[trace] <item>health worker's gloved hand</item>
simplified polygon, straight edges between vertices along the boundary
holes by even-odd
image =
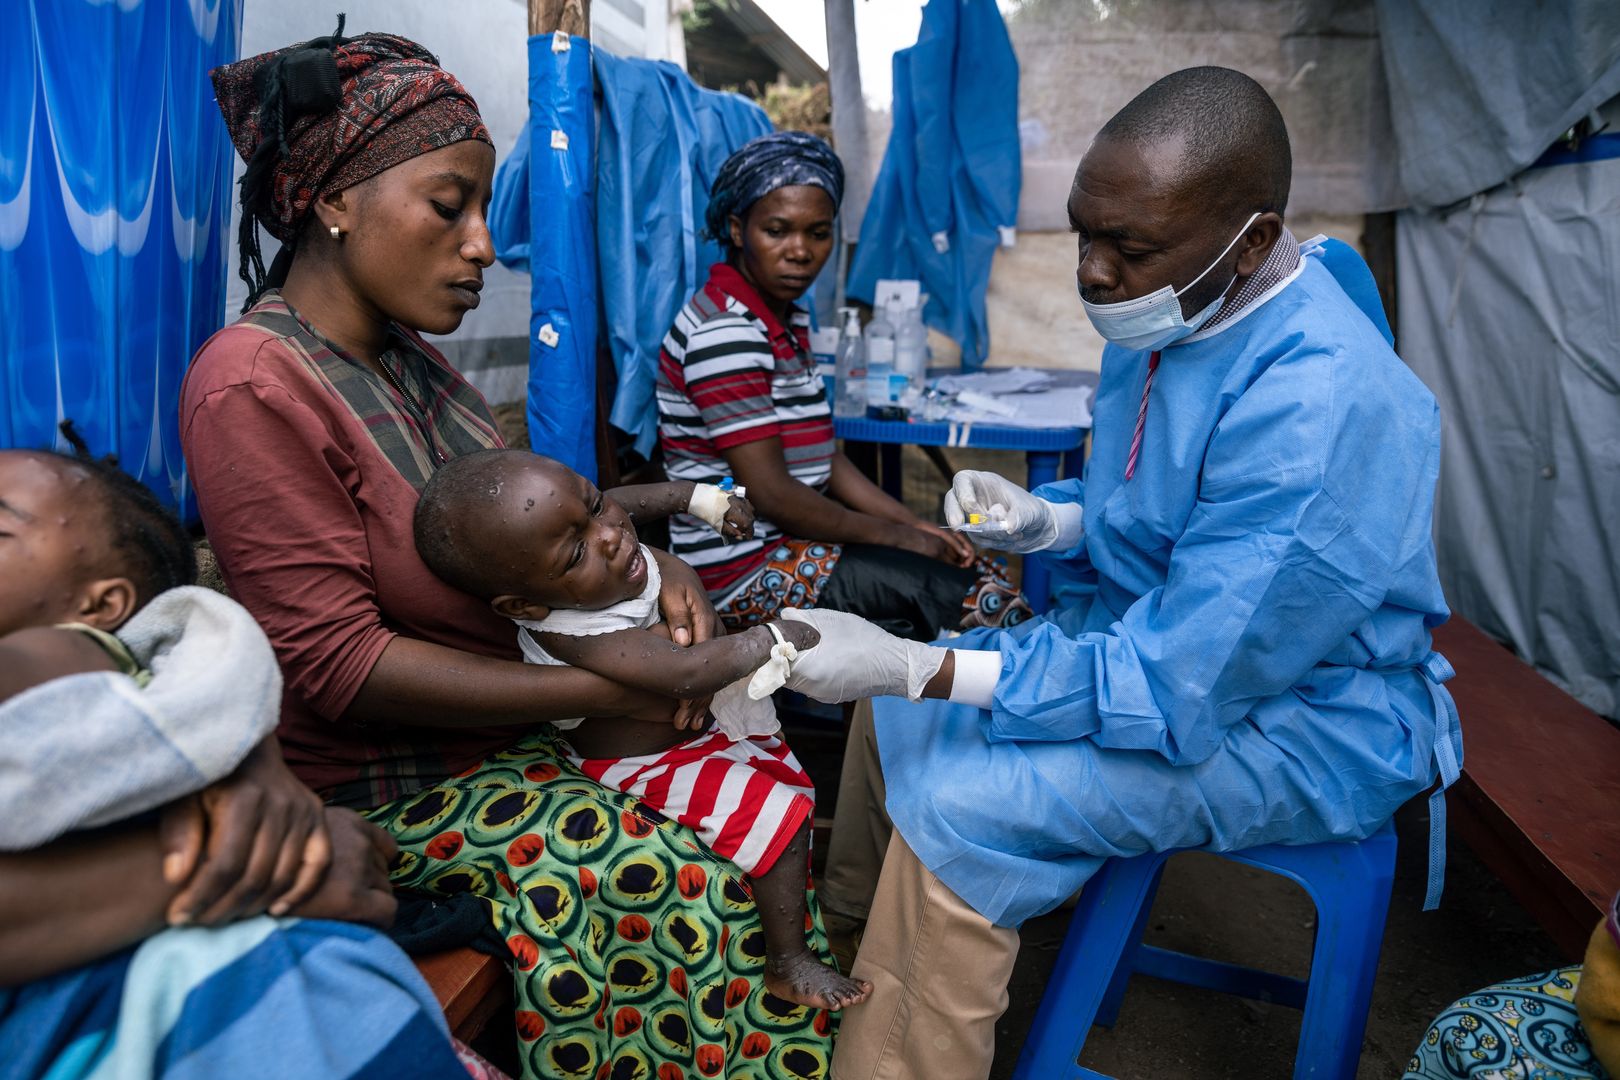
[[[785,686],[824,702],[833,703],[886,695],[903,695],[914,701],[921,699],[924,687],[937,674],[949,651],[943,648],[898,638],[854,614],[822,609],[803,610],[788,608],[780,612],[783,619],[811,624],[820,634],[820,644],[798,654]]]
[[[957,528],[978,546],[1017,553],[1026,553],[1047,550],[1057,545],[1065,530],[1065,524],[1056,505],[1038,498],[996,473],[965,470],[957,473],[944,500],[944,513],[948,524]],[[970,513],[984,518],[980,524],[968,524]]]

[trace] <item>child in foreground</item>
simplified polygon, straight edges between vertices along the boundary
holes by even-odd
[[[0,450],[0,1048],[0,1076],[161,1076],[206,1074],[249,1078],[297,1074],[360,1080],[397,1076],[404,1060],[413,1076],[447,1078],[500,1075],[451,1039],[434,995],[402,951],[384,936],[347,922],[387,926],[395,910],[386,870],[394,840],[350,810],[327,807],[318,846],[331,852],[331,867],[308,859],[311,844],[264,797],[241,813],[228,808],[253,757],[280,753],[270,736],[279,718],[282,683],[270,643],[245,609],[223,595],[197,587],[192,543],[181,523],[111,458],[92,459],[69,425],[63,429],[79,454]],[[234,833],[255,852],[297,870],[290,890],[250,891],[251,863],[233,863],[218,835]],[[204,899],[196,893],[205,871],[232,876],[225,897]],[[261,1032],[273,1030],[276,1054],[267,1057]]]
[[[519,624],[520,645],[528,662],[578,666],[627,686],[690,700],[715,695],[709,728],[692,733],[624,717],[561,721],[571,761],[598,783],[639,798],[660,813],[694,829],[716,854],[733,862],[750,877],[766,940],[765,985],[772,994],[796,1004],[835,1010],[864,1001],[872,987],[822,964],[806,946],[804,885],[814,798],[812,784],[782,739],[764,686],[751,697],[742,681],[769,663],[777,669],[819,639],[806,625],[784,621],[686,647],[674,644],[658,613],[659,575],[651,551],[638,543],[630,513],[558,461],[518,450],[492,450],[459,456],[439,469],[423,490],[415,518],[415,541],[425,563],[447,583],[490,602],[493,611]],[[637,488],[637,518],[728,501],[715,489],[683,482]],[[745,535],[753,523],[746,503],[732,498],[723,516],[716,508],[703,514],[716,528]]]
[[[281,683],[269,644],[246,611],[223,596],[193,586],[196,569],[191,543],[179,521],[110,459],[91,459],[80,444],[80,456],[24,451],[0,451],[0,807],[0,851],[33,849],[69,832],[104,825],[156,808],[230,774],[276,725]]]

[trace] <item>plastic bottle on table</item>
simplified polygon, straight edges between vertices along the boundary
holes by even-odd
[[[902,396],[905,388],[916,389],[919,393],[923,390],[926,379],[927,347],[927,330],[923,323],[920,304],[906,309],[899,317],[895,335],[894,369],[896,375],[902,382]]]
[[[862,332],[857,309],[850,307],[840,308],[841,329],[836,355],[836,374],[834,415],[838,417],[864,417],[867,403],[867,373]]]
[[[885,310],[878,310],[867,325],[865,331],[865,350],[867,369],[867,403],[870,407],[883,408],[893,403],[894,399],[891,393],[891,376],[894,370],[895,338],[895,329]]]

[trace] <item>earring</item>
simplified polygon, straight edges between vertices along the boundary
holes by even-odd
[[[330,237],[335,241],[341,241],[343,233],[339,226],[334,225],[329,228]]]

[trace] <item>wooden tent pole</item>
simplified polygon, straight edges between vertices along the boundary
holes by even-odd
[[[843,240],[851,245],[858,240],[859,228],[871,190],[872,176],[869,161],[866,109],[858,63],[858,44],[852,0],[825,0],[825,20],[828,50],[828,71],[835,148],[845,167],[846,183],[842,217]]]
[[[528,27],[530,36],[550,33],[560,30],[573,36],[588,37],[590,0],[528,0]]]

